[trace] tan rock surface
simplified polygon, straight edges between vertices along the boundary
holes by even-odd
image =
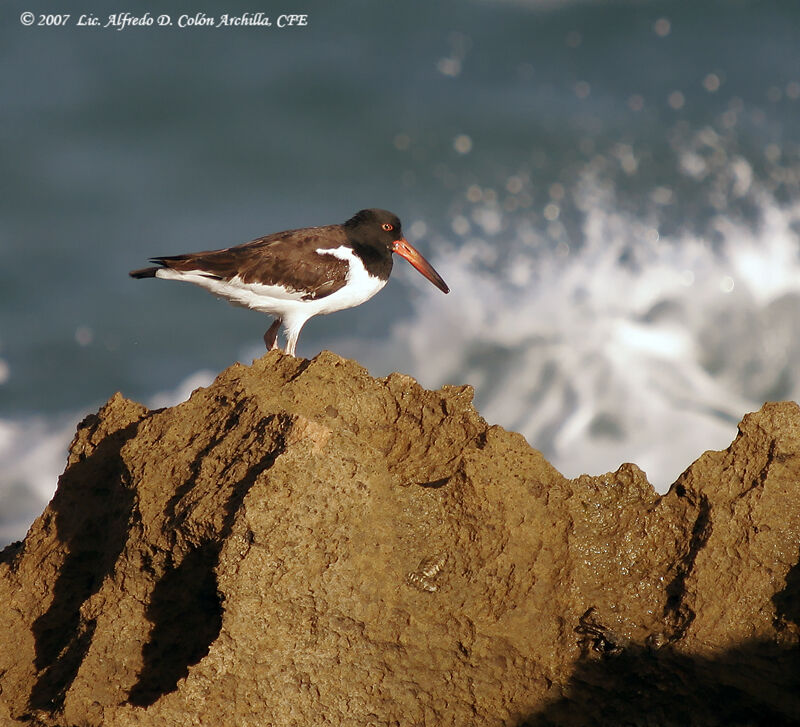
[[[377,380],[356,364],[326,352],[308,362],[272,352],[248,367],[236,364],[177,407],[153,412],[118,395],[80,425],[55,497],[23,541],[0,553],[0,721],[45,725],[619,725],[800,724],[798,625],[800,618],[800,407],[772,403],[745,418],[729,450],[704,454],[662,498],[633,464],[602,476],[566,480],[518,435],[486,424],[473,408],[468,386],[427,391],[403,374]]]

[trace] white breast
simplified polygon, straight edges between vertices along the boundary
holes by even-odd
[[[316,253],[331,255],[349,263],[346,284],[339,290],[314,302],[321,306],[317,314],[325,314],[359,305],[367,301],[383,288],[387,281],[371,275],[366,270],[361,260],[350,247],[341,246],[333,249],[317,249]]]

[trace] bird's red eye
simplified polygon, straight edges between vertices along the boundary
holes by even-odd
[[[392,224],[388,223],[383,223],[381,228],[385,231],[391,231],[394,229]]]

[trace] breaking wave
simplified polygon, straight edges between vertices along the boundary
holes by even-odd
[[[412,319],[397,325],[383,351],[372,348],[364,354],[380,372],[399,367],[419,373],[425,386],[467,382],[476,387],[476,405],[486,420],[520,432],[567,476],[613,470],[626,460],[637,463],[661,492],[704,450],[725,448],[736,435],[736,422],[768,400],[795,399],[800,393],[797,363],[800,359],[800,267],[796,231],[800,225],[800,204],[780,204],[767,193],[757,193],[758,218],[750,223],[721,215],[711,221],[713,240],[684,231],[662,238],[655,227],[610,208],[599,197],[586,206],[578,247],[544,245],[530,230],[514,229],[506,244],[478,235],[435,261],[453,291],[447,298],[420,287]],[[475,219],[503,213],[495,209],[476,210]]]

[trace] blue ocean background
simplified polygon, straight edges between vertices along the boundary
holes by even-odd
[[[77,28],[73,22],[80,13],[164,13],[163,5],[78,6],[13,1],[0,8],[0,529],[0,544],[21,538],[54,491],[76,423],[117,391],[153,407],[176,403],[228,365],[262,355],[267,317],[230,306],[191,286],[126,277],[150,256],[224,247],[282,229],[343,221],[361,207],[386,207],[401,216],[407,236],[432,262],[453,290],[445,297],[400,259],[389,285],[367,305],[307,323],[297,353],[310,358],[324,348],[357,359],[375,375],[404,370],[428,387],[471,382],[479,410],[489,422],[520,431],[566,475],[599,474],[634,460],[661,492],[704,450],[727,447],[742,416],[768,400],[798,399],[800,351],[800,4],[783,0],[621,1],[548,0],[375,3],[200,3],[167,9],[175,22],[182,13],[306,13],[309,25],[301,28]],[[21,12],[74,14],[68,27],[24,27]]]

